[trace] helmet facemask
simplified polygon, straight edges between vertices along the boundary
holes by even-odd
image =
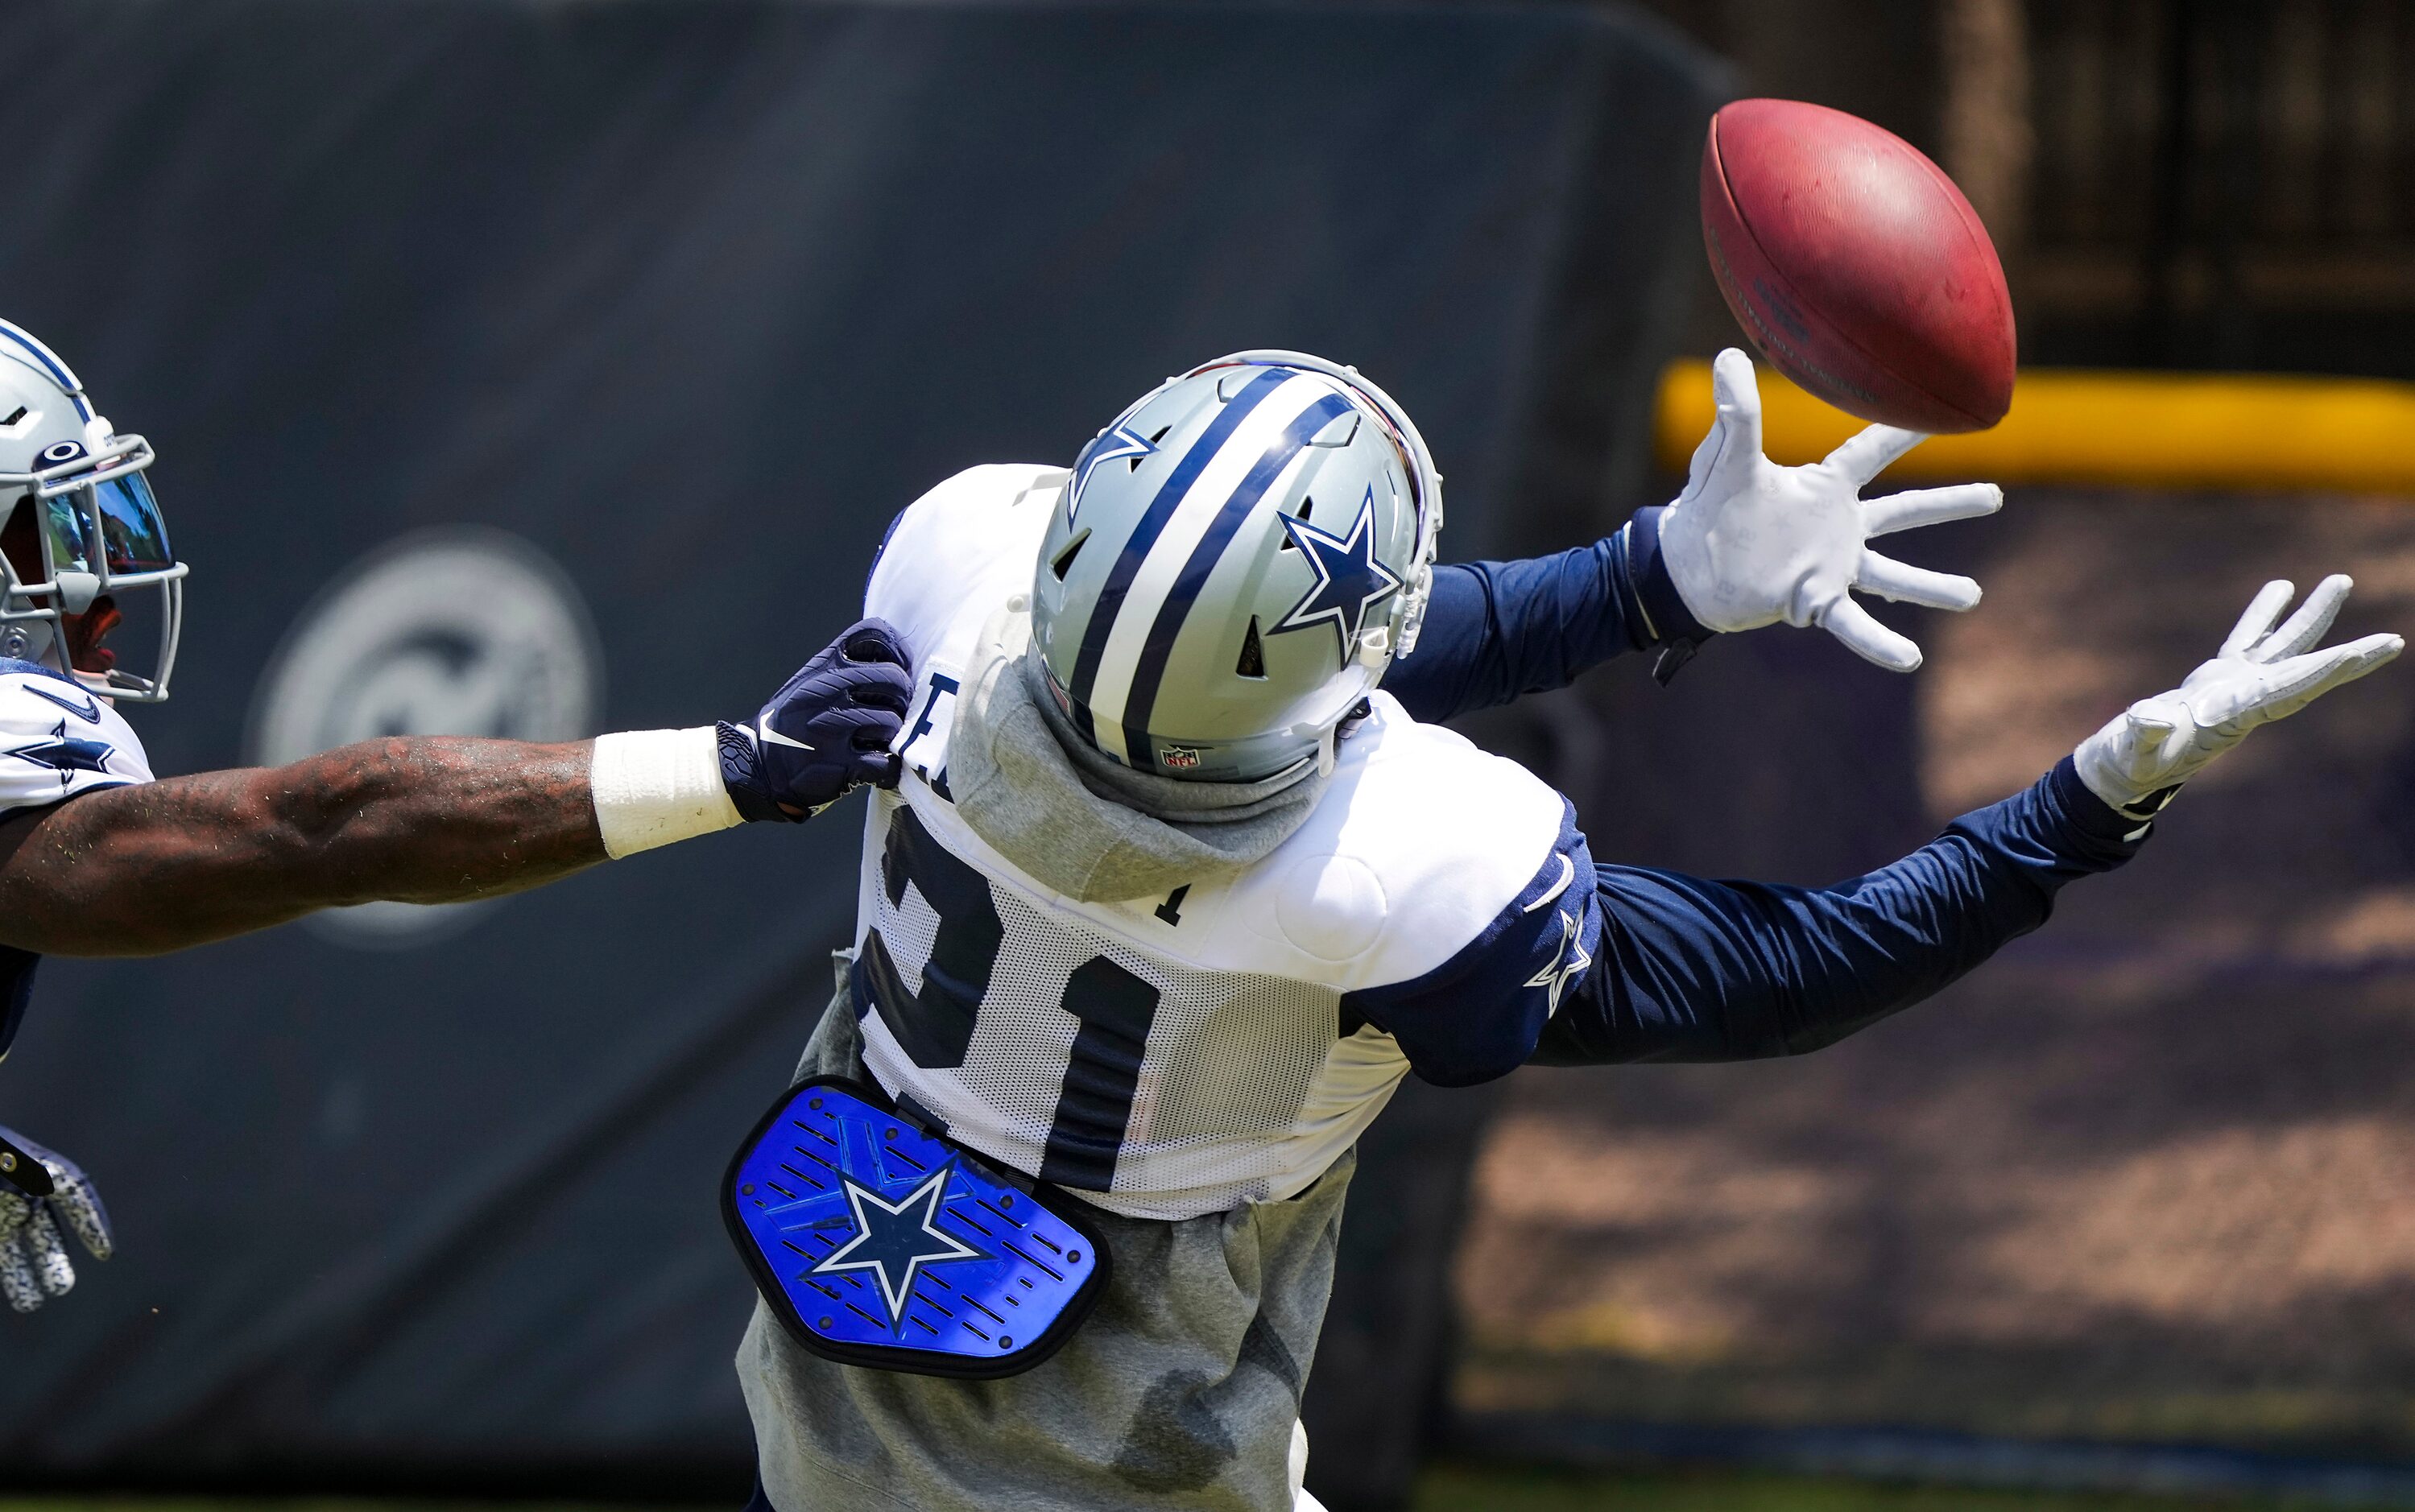
[[[0,472],[0,495],[16,501],[6,521],[12,546],[38,548],[40,577],[28,581],[23,574],[34,565],[0,552],[6,591],[0,594],[0,655],[52,666],[102,696],[133,703],[165,700],[181,632],[183,563],[174,560],[158,506],[142,474],[156,456],[143,437],[113,435],[97,416],[85,426],[88,441],[58,440],[38,453],[31,472]],[[114,666],[114,651],[98,653],[111,666],[77,667],[76,650],[97,651],[99,637],[128,610],[148,624],[156,645],[147,667],[140,672]],[[98,623],[88,617],[97,613],[111,617]]]

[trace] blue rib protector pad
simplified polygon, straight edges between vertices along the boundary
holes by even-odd
[[[1107,1247],[1074,1198],[1008,1175],[975,1154],[904,1117],[874,1088],[839,1077],[817,1077],[783,1094],[729,1164],[722,1194],[725,1221],[763,1297],[792,1336],[813,1353],[848,1364],[945,1376],[988,1378],[1018,1373],[1048,1358],[1087,1315],[1111,1271]]]

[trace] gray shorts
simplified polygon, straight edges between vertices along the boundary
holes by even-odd
[[[1343,1199],[1356,1156],[1346,1156],[1298,1197],[1174,1222],[1094,1214],[1113,1255],[1112,1278],[1093,1313],[1055,1356],[1027,1372],[997,1381],[963,1381],[841,1366],[807,1353],[758,1304],[736,1364],[755,1430],[762,1488],[775,1512],[1055,1512],[1083,1509],[1283,1512],[1313,1505],[1298,1492],[1306,1452],[1298,1408],[1329,1294]],[[857,1018],[842,976],[840,988],[812,1037],[798,1073],[865,1076]]]

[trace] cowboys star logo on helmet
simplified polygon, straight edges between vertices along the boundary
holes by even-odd
[[[1097,469],[1108,461],[1127,461],[1130,470],[1136,471],[1140,460],[1157,450],[1151,441],[1134,431],[1126,424],[1119,422],[1095,439],[1077,460],[1067,497],[1067,513],[1069,520],[1077,512],[1088,480]]]
[[[1403,412],[1353,371],[1298,352],[1240,352],[1171,380],[1132,408],[1083,452],[1043,541],[1032,591],[1033,632],[1051,695],[1102,754],[1131,767],[1205,781],[1253,781],[1330,755],[1337,726],[1374,686],[1392,654],[1411,644],[1423,611],[1440,516],[1439,476]],[[1280,632],[1331,623],[1332,638]]]
[[[1368,611],[1399,590],[1402,579],[1373,555],[1373,501],[1372,486],[1346,537],[1337,537],[1299,517],[1283,516],[1282,525],[1318,579],[1314,588],[1272,629],[1278,634],[1323,623],[1333,626],[1344,658],[1358,642]]]

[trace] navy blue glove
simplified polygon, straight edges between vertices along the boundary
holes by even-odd
[[[735,806],[745,820],[802,821],[862,784],[894,785],[900,759],[887,749],[904,722],[913,688],[907,653],[894,629],[878,619],[853,624],[797,672],[761,710],[751,727],[724,722],[717,726],[724,783]]]

